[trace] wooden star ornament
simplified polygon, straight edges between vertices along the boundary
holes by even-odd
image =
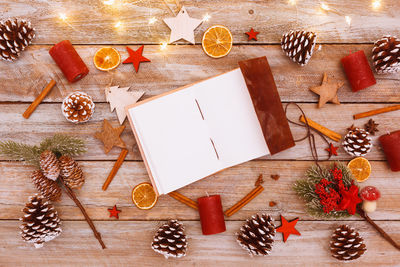
[[[276,229],[277,232],[281,232],[283,235],[283,241],[286,242],[286,241],[291,234],[297,235],[301,235],[295,228],[295,226],[297,223],[299,219],[300,218],[295,218],[295,219],[291,221],[287,221],[281,214],[280,216],[282,224],[282,225],[277,228]]]
[[[339,88],[343,86],[344,84],[343,82],[337,83],[338,82],[333,82],[329,80],[326,72],[324,72],[323,77],[322,84],[319,86],[314,87],[310,87],[310,90],[320,96],[318,106],[320,108],[324,106],[327,102],[330,102],[336,104],[340,104],[337,94]]]
[[[115,146],[122,148],[126,148],[126,145],[120,137],[121,134],[125,128],[125,126],[121,126],[114,128],[112,126],[108,120],[104,119],[102,132],[96,132],[94,136],[96,138],[102,141],[104,145],[104,150],[107,155],[111,149]]]
[[[142,55],[144,47],[144,45],[142,45],[139,49],[135,51],[126,46],[126,48],[129,54],[129,56],[124,62],[123,60],[123,64],[131,63],[133,64],[136,71],[137,73],[141,62],[151,62],[149,59],[143,56]]]
[[[257,35],[260,33],[253,30],[255,29],[251,28],[252,29],[248,32],[246,32],[244,33],[248,35],[248,41],[252,40],[253,38],[256,42],[257,40]]]
[[[109,213],[110,211],[110,216],[108,217],[112,218],[110,217],[114,217],[118,219],[119,219],[119,214],[121,211],[122,210],[118,210],[116,205],[113,205],[115,206],[111,209],[108,209]]]
[[[325,150],[329,152],[329,157],[331,157],[333,155],[338,156],[337,151],[337,150],[339,147],[332,146],[334,145],[331,143],[329,143],[329,147],[325,149]]]
[[[170,40],[169,43],[172,43],[181,39],[183,39],[195,45],[194,35],[194,31],[202,22],[202,20],[189,17],[189,16],[184,6],[183,5],[176,17],[163,19],[164,21],[171,30]]]

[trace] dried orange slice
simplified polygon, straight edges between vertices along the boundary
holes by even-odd
[[[158,198],[155,191],[150,183],[141,183],[134,187],[132,193],[132,200],[135,205],[140,209],[147,210],[153,208],[156,203]]]
[[[357,157],[352,160],[348,163],[348,167],[351,171],[355,179],[359,182],[363,182],[367,180],[371,173],[371,166],[369,162],[366,158],[361,157]]]
[[[220,58],[226,56],[230,51],[232,47],[233,40],[232,35],[228,28],[224,26],[220,25],[216,25],[207,29],[204,34],[202,40],[202,46],[205,53],[209,56],[215,58]]]
[[[105,47],[100,49],[95,53],[93,61],[96,68],[103,71],[108,71],[114,69],[119,66],[121,60],[119,52],[115,49],[110,47]]]

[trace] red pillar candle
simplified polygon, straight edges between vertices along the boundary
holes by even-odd
[[[392,171],[397,172],[395,171],[400,171],[400,130],[386,134],[379,137],[379,140],[383,148],[384,153]]]
[[[220,233],[226,231],[226,229],[222,207],[220,195],[213,195],[209,196],[198,198],[198,207],[202,229],[203,235],[210,235]]]
[[[88,74],[89,70],[81,58],[72,45],[69,40],[64,40],[54,45],[49,51],[49,53],[58,66],[61,70],[69,82],[73,83],[81,79]]]
[[[375,84],[376,82],[374,75],[371,69],[368,61],[365,55],[364,51],[360,50],[345,57],[341,59],[341,61],[347,77],[351,85],[353,92],[359,91]]]

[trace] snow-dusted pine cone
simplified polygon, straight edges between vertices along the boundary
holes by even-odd
[[[330,243],[330,249],[333,257],[339,260],[348,261],[356,259],[363,255],[366,250],[366,246],[363,242],[363,238],[360,237],[358,232],[346,225],[342,225],[337,228],[332,236],[332,239]]]
[[[23,210],[24,214],[22,218],[19,219],[22,221],[21,230],[21,235],[24,241],[29,243],[33,243],[36,248],[42,247],[44,242],[50,241],[58,236],[62,231],[61,226],[60,228],[61,223],[57,212],[54,207],[47,199],[40,195],[36,194],[35,196],[29,198],[29,202],[28,202]]]
[[[153,250],[161,254],[166,258],[171,257],[179,258],[186,255],[187,243],[186,235],[184,233],[184,229],[183,224],[175,220],[170,220],[170,221],[161,226],[155,235],[151,246],[152,246]]]
[[[74,160],[69,156],[62,156],[59,158],[60,166],[60,174],[63,178],[66,185],[73,189],[74,188],[80,188],[84,184],[85,180],[82,169],[80,167],[76,161]]]
[[[273,246],[274,238],[276,232],[274,222],[270,215],[263,214],[261,215],[257,214],[248,219],[245,224],[241,227],[239,232],[237,234],[237,240],[241,247],[248,251],[251,256],[256,255],[265,256],[269,254]]]
[[[40,170],[37,170],[32,173],[31,177],[35,186],[41,194],[43,196],[52,201],[56,201],[60,200],[61,196],[61,189],[57,182],[46,178]]]
[[[56,155],[52,152],[48,150],[45,151],[41,153],[39,163],[40,161],[40,167],[45,177],[51,180],[56,181],[58,178],[60,174],[60,169],[59,162]]]
[[[15,19],[9,19],[5,21],[0,22],[0,55],[2,59],[8,61],[12,61],[16,60],[24,49],[31,44],[32,40],[35,36],[35,30],[31,27],[31,23],[28,21]]]
[[[95,106],[94,102],[93,102],[91,97],[87,94],[83,92],[74,92],[67,96],[64,100],[62,104],[62,112],[68,121],[75,123],[80,123],[87,122],[92,116],[94,112]]]
[[[315,46],[317,37],[314,32],[304,31],[299,30],[295,31],[292,30],[284,34],[281,40],[281,46],[286,55],[294,61],[302,66],[306,65],[310,59],[313,53]]]
[[[349,131],[345,136],[342,144],[345,151],[350,155],[359,157],[360,156],[365,156],[371,150],[372,146],[372,144],[371,139],[368,132],[363,129],[358,128],[354,128],[349,130]]]
[[[372,57],[375,69],[378,74],[389,73],[394,73],[400,71],[400,40],[393,36],[384,36],[383,38],[375,42],[374,46],[372,50]]]

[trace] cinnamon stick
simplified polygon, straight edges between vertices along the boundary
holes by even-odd
[[[353,115],[354,120],[355,119],[358,119],[366,117],[373,116],[379,114],[393,111],[400,110],[400,105],[396,105],[394,106],[393,106],[377,109],[366,112],[360,113]]]
[[[238,202],[230,208],[223,213],[228,217],[232,216],[234,214],[246,205],[264,190],[264,187],[260,185],[259,185],[256,187],[248,194]]]
[[[399,250],[400,250],[400,244],[399,244],[392,239],[385,231],[381,228],[366,214],[362,208],[357,207],[357,213],[362,217],[377,230],[382,237],[386,240],[393,246]]]
[[[61,182],[67,194],[75,203],[81,211],[85,218],[85,219],[91,228],[94,234],[94,235],[99,242],[103,249],[107,248],[102,240],[101,235],[96,229],[91,219],[87,213],[83,206],[78,199],[72,189],[65,184],[65,182],[62,177],[58,177]]]
[[[323,126],[315,122],[308,118],[307,117],[307,122],[310,127],[323,134],[329,138],[337,142],[341,140],[340,139],[343,137],[341,135]],[[301,115],[299,119],[300,119],[300,121],[306,124],[306,121],[303,115]]]
[[[51,80],[42,91],[38,96],[31,104],[26,110],[23,114],[24,119],[28,119],[37,107],[47,95],[49,93],[56,83],[54,80]]]
[[[173,192],[168,193],[168,195],[184,204],[194,209],[198,210],[197,202],[175,191]]]
[[[105,191],[108,187],[111,182],[114,178],[122,164],[123,164],[124,160],[128,153],[128,150],[126,149],[122,149],[118,158],[108,176],[102,187],[102,190]]]

